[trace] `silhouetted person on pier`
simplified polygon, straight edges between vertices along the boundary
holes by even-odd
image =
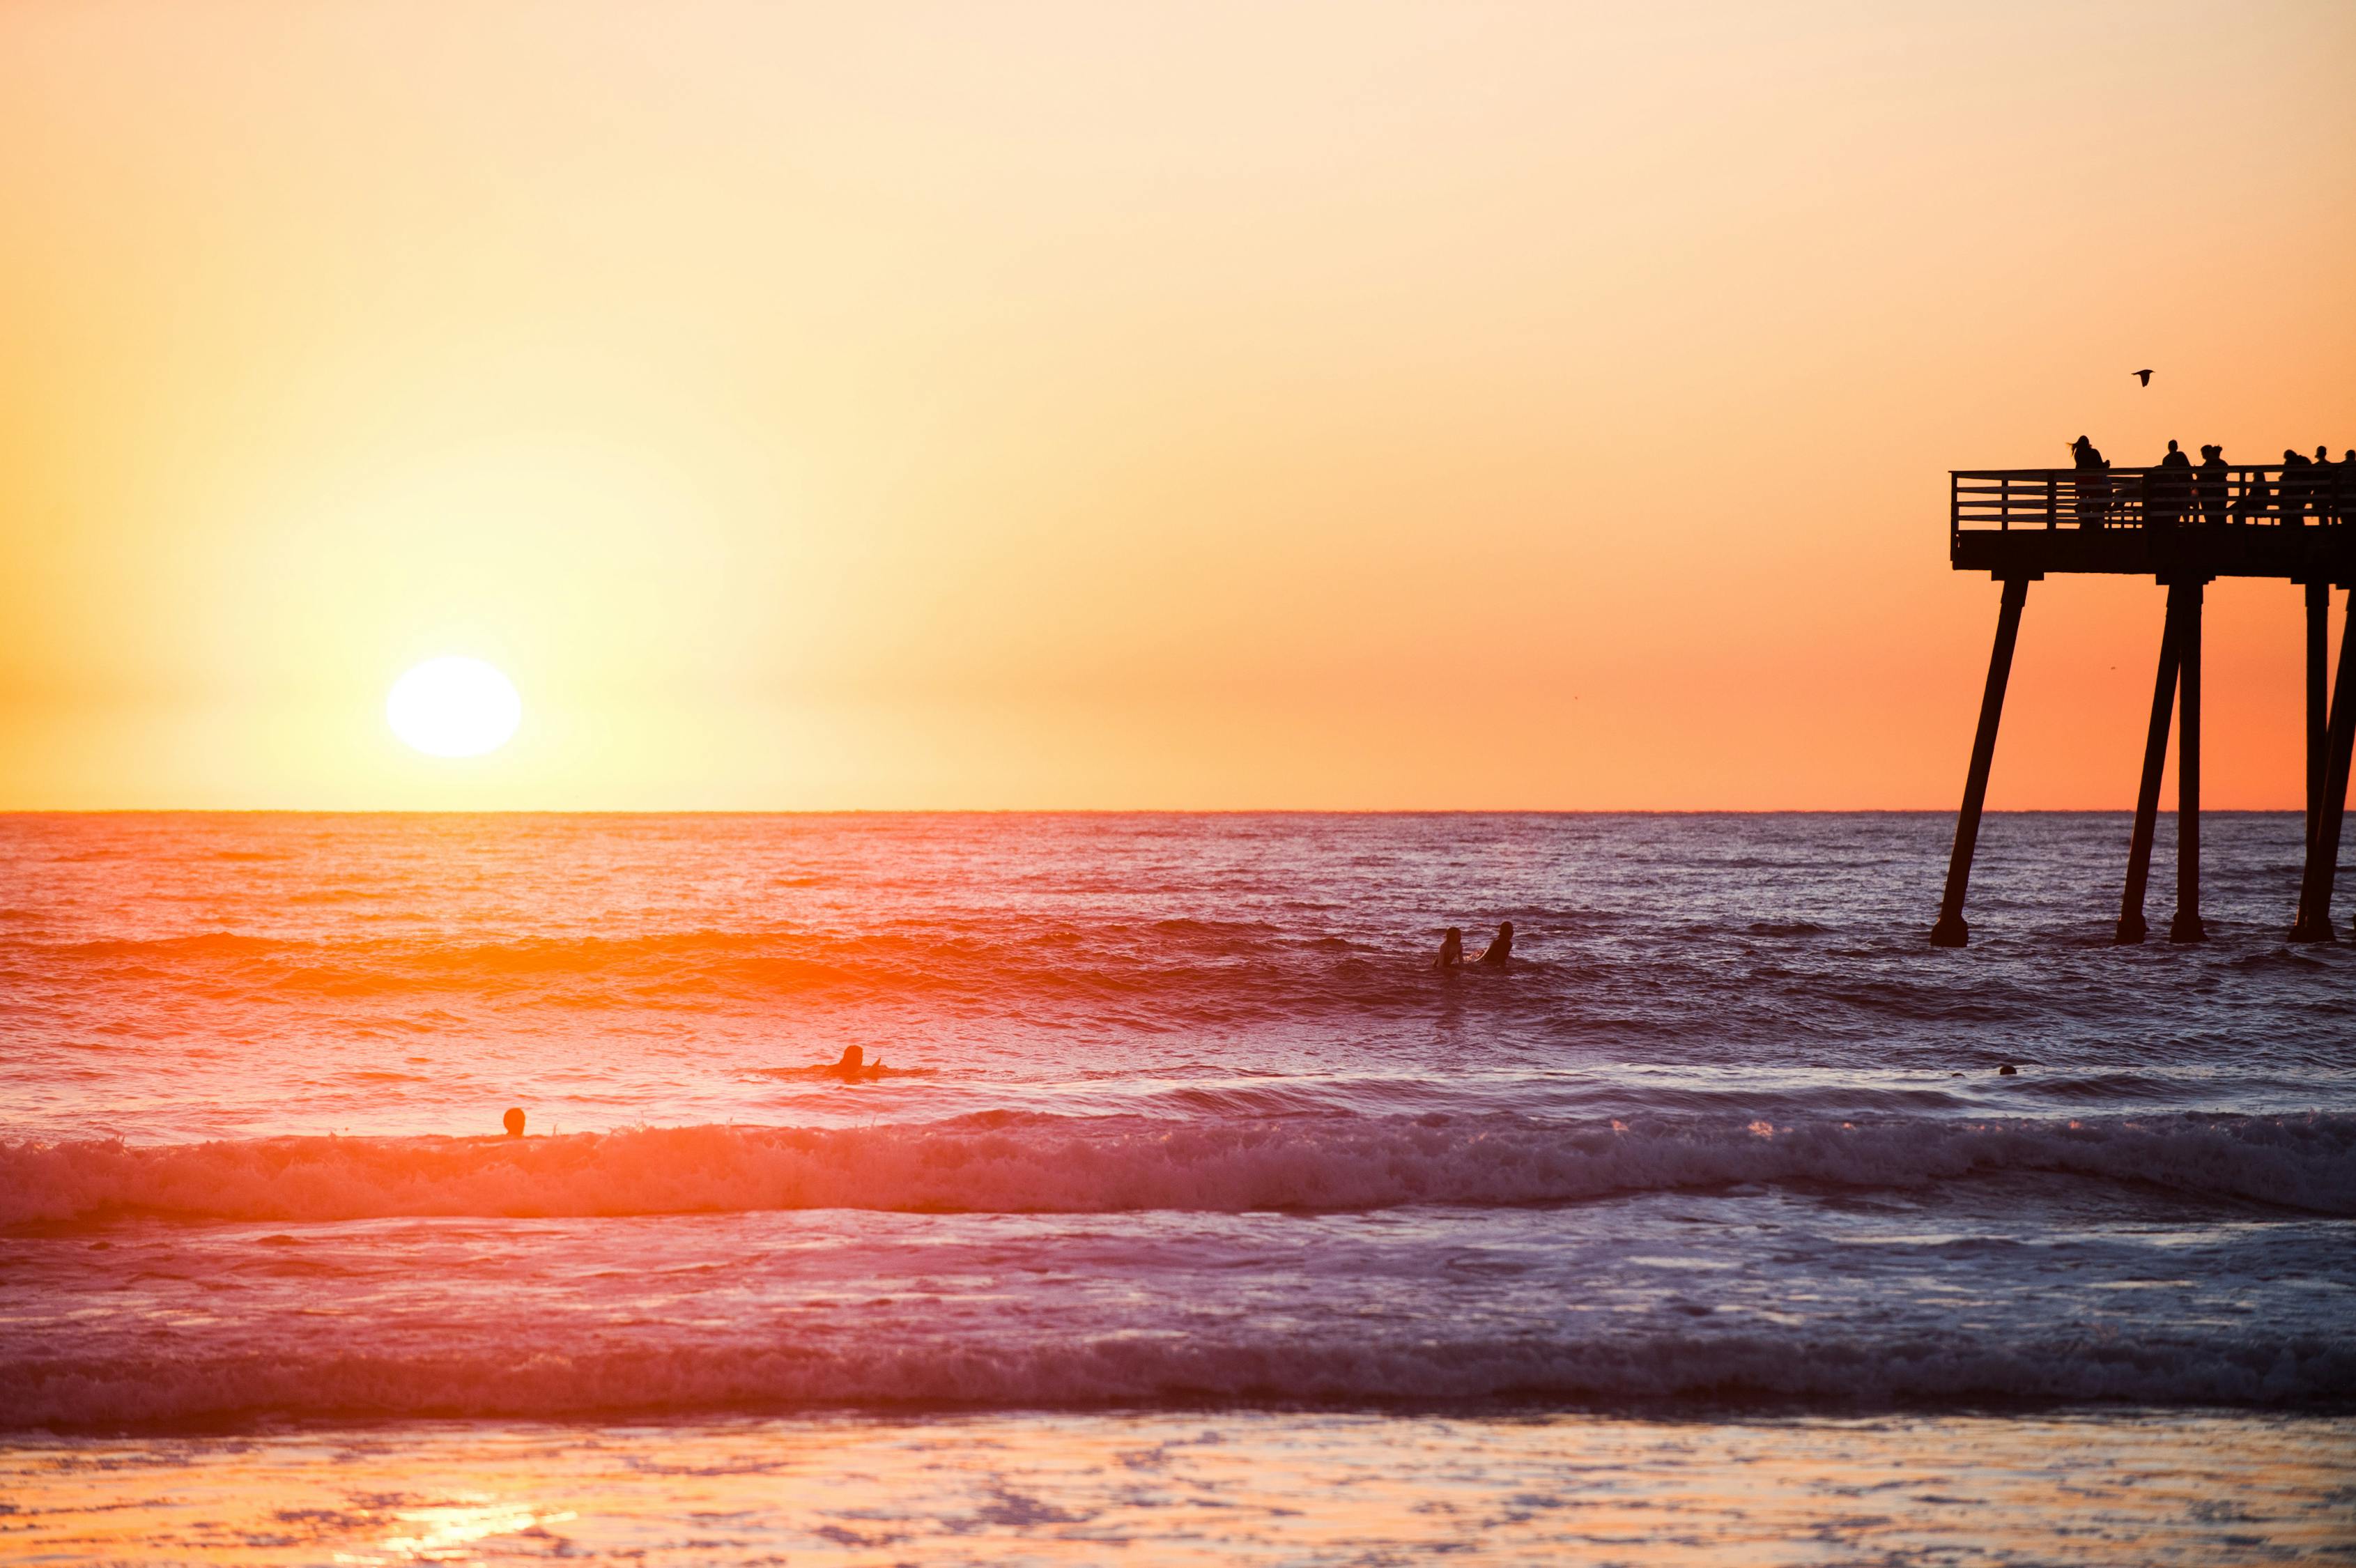
[[[2335,491],[2338,518],[2343,525],[2356,520],[2356,448],[2344,449],[2342,459],[2336,466],[2337,480]]]
[[[1435,968],[1449,969],[1462,966],[1464,961],[1462,929],[1451,927],[1446,929],[1440,950],[1435,961]]]
[[[2286,449],[2284,453],[2284,470],[2278,491],[2278,509],[2283,525],[2288,527],[2302,527],[2310,504],[2315,499],[2314,468],[2309,459],[2294,449]]]
[[[1512,921],[1502,922],[1495,937],[1478,961],[1483,965],[1503,967],[1508,962],[1512,950],[1514,932]]]
[[[2222,456],[2222,446],[2206,445],[2201,447],[2202,460],[2196,473],[2195,484],[2199,508],[2203,523],[2212,525],[2225,521],[2230,468]]]
[[[2072,443],[2073,467],[2077,473],[2075,483],[2077,517],[2080,528],[2104,526],[2111,490],[2108,464],[2086,435],[2083,435]]]
[[[523,1134],[526,1123],[526,1114],[519,1108],[510,1108],[504,1112],[503,1122],[507,1136],[519,1139]]]
[[[2314,482],[2319,522],[2337,525],[2346,522],[2356,501],[2356,492],[2351,489],[2356,479],[2351,477],[2351,466],[2356,466],[2356,450],[2348,453],[2348,460],[2336,465],[2329,459],[2328,446],[2319,444],[2313,462]]]
[[[2151,527],[2172,528],[2181,521],[2189,505],[2193,486],[2190,460],[2180,449],[2178,442],[2171,439],[2158,467],[2160,471],[2147,481],[2147,524]]]

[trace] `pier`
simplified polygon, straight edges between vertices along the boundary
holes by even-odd
[[[2221,577],[2271,577],[2305,585],[2306,843],[2303,872],[2290,940],[2332,941],[2330,910],[2356,720],[2356,596],[2350,600],[2335,678],[2326,681],[2331,590],[2356,584],[2356,479],[2340,465],[2316,467],[2264,467],[1961,470],[1951,473],[1950,561],[1954,570],[1988,573],[2001,586],[1997,629],[1933,945],[1962,948],[1969,939],[1963,910],[2017,637],[2029,583],[2063,572],[2148,575],[2166,590],[2167,607],[2115,940],[2122,944],[2146,940],[2145,895],[2172,717],[2179,745],[2177,896],[2168,940],[2181,943],[2205,939],[2200,907],[2201,677],[2202,603],[2206,584]]]

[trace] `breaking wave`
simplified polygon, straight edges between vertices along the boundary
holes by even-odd
[[[2329,1409],[2356,1401],[2356,1347],[2314,1335],[2123,1337],[2022,1331],[1997,1338],[1944,1334],[1879,1342],[1866,1337],[1629,1333],[1585,1340],[1552,1337],[1355,1339],[1347,1335],[1237,1337],[1119,1334],[1044,1343],[925,1339],[864,1347],[683,1343],[577,1349],[541,1343],[396,1353],[314,1348],[303,1355],[183,1351],[167,1356],[27,1358],[0,1364],[0,1424],[19,1427],[124,1426],[289,1414],[307,1419],[577,1416],[908,1405],[1033,1408],[1258,1402],[1339,1405],[1528,1401],[1578,1406],[1766,1402],[1856,1410],[2085,1402]]]
[[[1317,1210],[1564,1203],[1614,1194],[1769,1183],[1900,1188],[2011,1171],[2113,1180],[2329,1215],[2356,1215],[2356,1114],[2306,1115],[1772,1122],[1667,1119],[1559,1124],[1507,1117],[1302,1117],[1193,1122],[990,1114],[926,1124],[834,1129],[711,1125],[630,1130],[529,1139],[293,1137],[150,1146],[99,1140],[0,1143],[0,1225],[70,1223],[136,1214],[229,1221],[330,1221],[427,1216],[543,1218],[841,1208],[947,1213]]]

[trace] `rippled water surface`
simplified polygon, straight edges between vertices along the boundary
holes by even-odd
[[[0,1489],[16,1501],[0,1549],[50,1559],[263,1564],[562,1562],[883,1564],[1388,1564],[1410,1563],[1676,1564],[2201,1565],[2344,1561],[2356,1523],[2341,1423],[2158,1413],[2131,1424],[2077,1416],[1798,1419],[1693,1423],[1596,1416],[1487,1418],[1223,1412],[705,1421],[560,1428],[449,1423],[225,1440],[27,1441],[0,1453]]]
[[[95,1436],[370,1422],[578,1423],[654,1454],[691,1422],[805,1422],[862,1411],[1003,1412],[1030,1444],[1051,1424],[1218,1412],[1279,1447],[1336,1420],[1530,1421],[1944,1421],[1991,1411],[2139,1433],[2169,1410],[2277,1434],[2331,1473],[2356,1386],[2356,945],[2286,946],[2301,835],[2296,816],[2222,814],[2208,823],[2207,946],[2110,946],[2126,822],[2115,815],[1997,816],[1984,832],[1966,951],[1925,945],[1952,824],[1944,816],[16,817],[0,828],[0,1423],[62,1448],[162,1442]],[[1441,928],[1463,926],[1473,951],[1508,918],[1517,940],[1504,970],[1434,971]],[[816,1069],[852,1044],[886,1069],[851,1083]],[[445,1443],[526,1441],[497,1424],[434,1427]],[[530,1135],[497,1135],[511,1104]]]

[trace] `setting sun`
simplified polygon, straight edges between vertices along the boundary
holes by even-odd
[[[498,670],[477,659],[449,655],[426,661],[407,671],[393,685],[387,700],[387,719],[393,732],[409,746],[430,756],[451,757],[477,757],[498,748],[513,736],[521,718],[521,699],[516,688]]]

